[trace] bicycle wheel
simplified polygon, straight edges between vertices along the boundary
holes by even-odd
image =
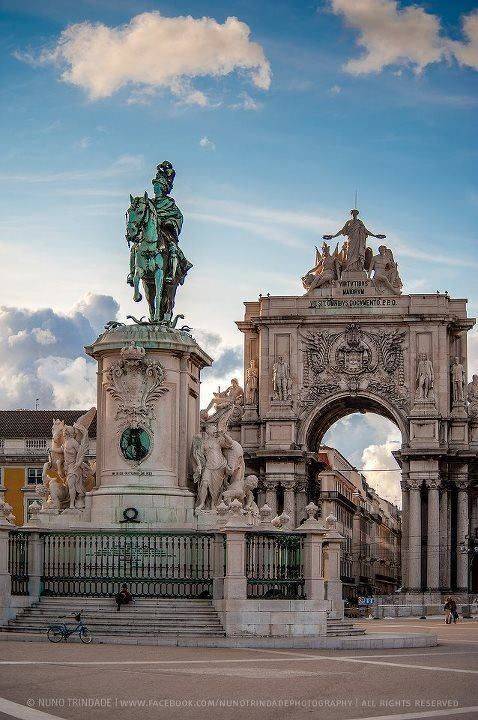
[[[47,636],[49,641],[53,643],[57,643],[62,641],[64,636],[63,631],[59,628],[49,628],[47,632]]]
[[[87,628],[82,628],[79,633],[80,639],[82,643],[87,644],[91,643],[92,639],[92,637],[89,632]]]

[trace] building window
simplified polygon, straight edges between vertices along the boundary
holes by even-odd
[[[36,468],[29,467],[27,470],[27,483],[36,485],[42,482],[42,468]]]
[[[47,450],[47,440],[43,438],[37,438],[35,439],[25,439],[25,446],[27,450]]]
[[[0,451],[3,451],[4,449],[5,443],[5,439],[1,437],[0,438]]]

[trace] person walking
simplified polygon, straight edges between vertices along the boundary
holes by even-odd
[[[446,624],[456,623],[458,619],[457,605],[454,599],[450,595],[446,600],[444,607],[446,613],[445,620]]]

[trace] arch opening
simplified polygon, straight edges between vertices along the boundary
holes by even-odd
[[[402,585],[401,564],[401,468],[393,453],[400,450],[404,441],[404,419],[386,402],[373,397],[344,395],[317,407],[310,416],[304,433],[305,447],[316,459],[309,466],[309,485],[313,488],[323,517],[332,514],[337,518],[339,530],[345,537],[341,560],[341,573],[344,597],[353,602],[361,595],[391,595]]]

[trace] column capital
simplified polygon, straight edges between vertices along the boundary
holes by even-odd
[[[261,480],[261,485],[267,490],[276,490],[280,482],[276,479],[265,478]]]
[[[289,491],[293,491],[296,487],[296,480],[294,479],[281,479],[280,484],[284,489],[285,490]]]
[[[470,484],[468,478],[457,478],[453,481],[459,491],[464,491],[466,492],[470,486]]]
[[[300,493],[307,492],[308,487],[308,483],[306,479],[300,479],[296,481],[295,486],[296,492]]]
[[[439,477],[430,477],[425,480],[426,487],[430,490],[435,488],[437,491],[440,486],[440,481]]]
[[[420,490],[424,479],[422,476],[418,476],[420,477],[409,477],[408,483],[410,491],[411,490]]]
[[[410,484],[408,479],[402,479],[400,482],[401,488],[404,492],[409,490],[410,488]]]

